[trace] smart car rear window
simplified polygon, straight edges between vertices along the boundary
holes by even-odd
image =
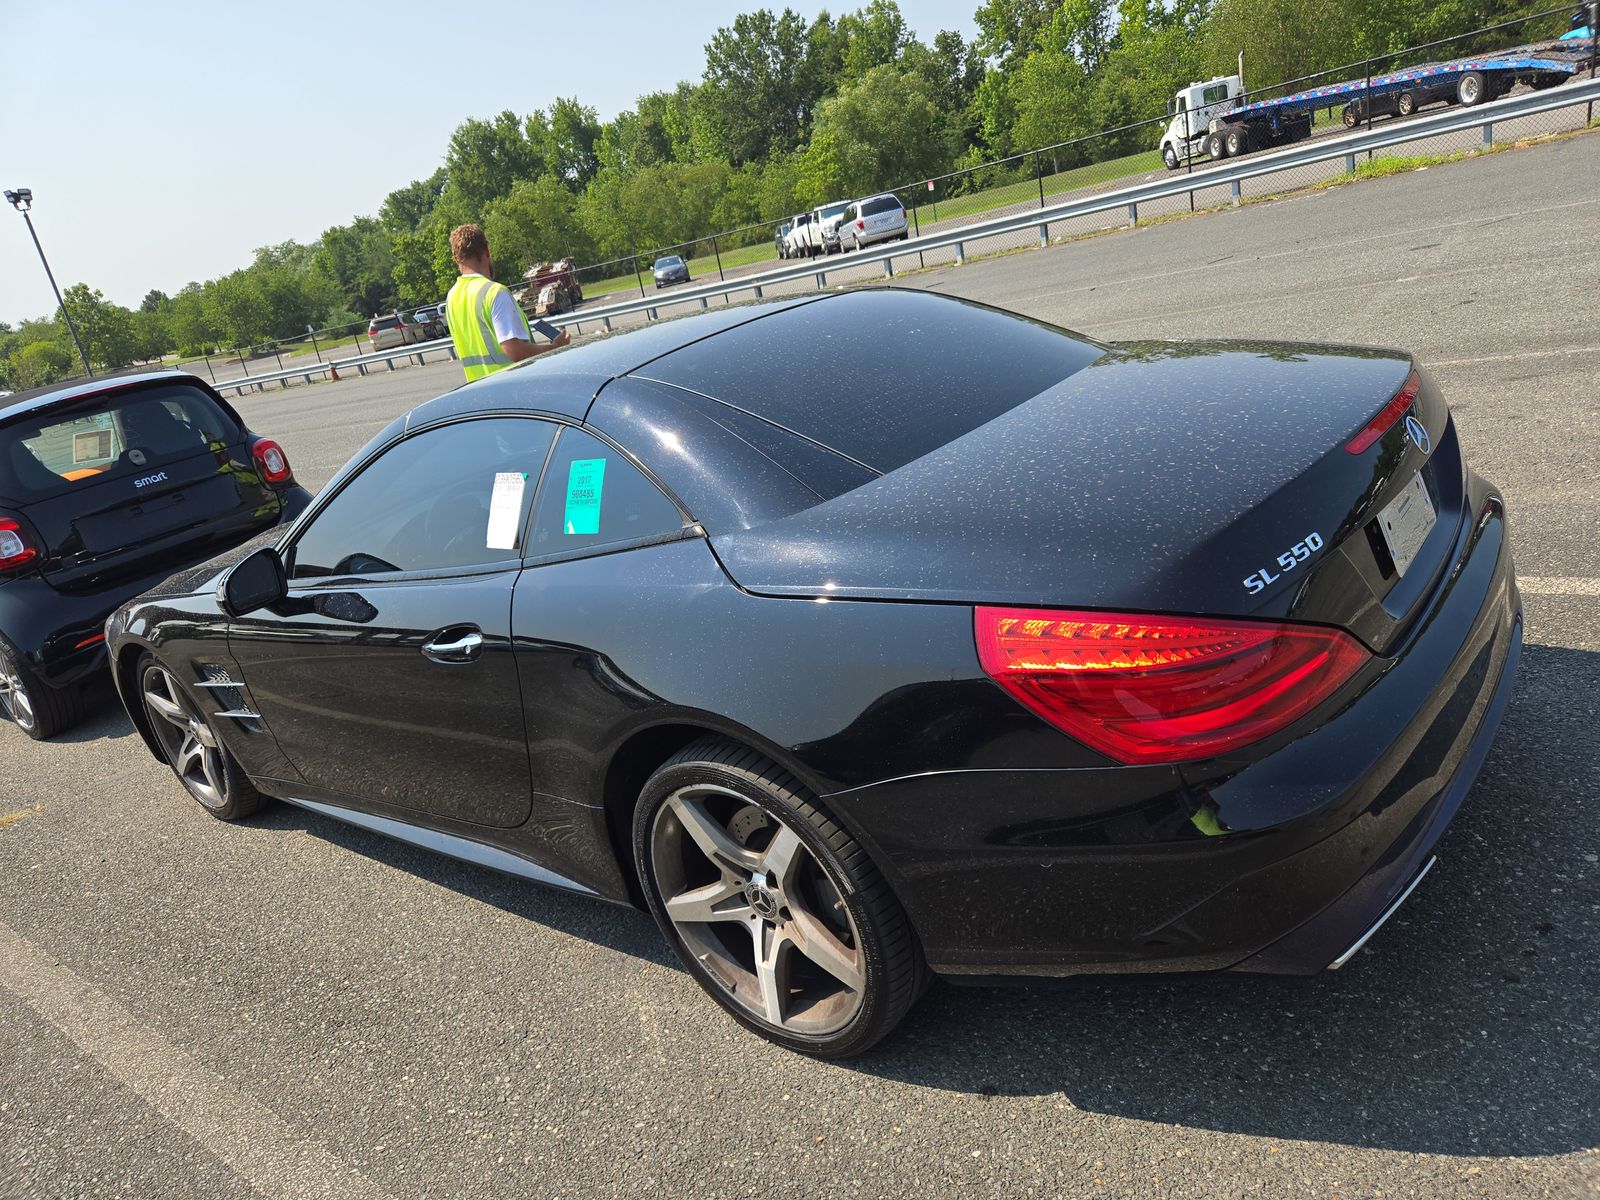
[[[204,392],[181,384],[105,396],[91,397],[62,408],[35,413],[0,428],[0,492],[22,503],[68,493],[109,478],[152,473],[165,465],[198,454],[219,451],[243,439],[238,424]]]

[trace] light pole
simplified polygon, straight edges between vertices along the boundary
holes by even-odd
[[[30,217],[32,198],[31,189],[20,188],[3,192],[5,200],[13,205],[23,215],[51,285],[85,369],[87,375],[92,378],[93,372],[82,342],[53,275]]]

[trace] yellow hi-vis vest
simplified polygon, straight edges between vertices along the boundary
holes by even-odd
[[[447,324],[467,381],[471,382],[512,365],[512,361],[502,350],[493,328],[492,309],[496,296],[506,290],[502,285],[479,275],[467,275],[459,277],[447,296]],[[533,336],[519,307],[524,337],[531,341]]]

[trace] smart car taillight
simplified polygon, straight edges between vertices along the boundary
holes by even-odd
[[[39,549],[32,534],[19,520],[9,517],[0,516],[0,574],[19,570],[39,559]]]
[[[259,438],[252,445],[252,453],[263,481],[274,486],[293,481],[293,473],[286,455],[280,446],[271,439]]]
[[[1413,370],[1400,390],[1384,406],[1347,444],[1345,448],[1350,454],[1360,454],[1365,451],[1404,416],[1414,401],[1420,387],[1420,377],[1417,371]]]
[[[1320,626],[1222,619],[1166,617],[1084,611],[979,607],[975,611],[976,642],[983,669],[1005,690],[1036,714],[1099,752],[1126,764],[1174,763],[1226,754],[1284,729],[1331,696],[1368,660],[1368,653],[1345,632]]]

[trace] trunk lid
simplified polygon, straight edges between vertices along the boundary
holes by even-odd
[[[749,591],[770,595],[1075,607],[1230,616],[1280,616],[1343,626],[1378,651],[1391,644],[1447,562],[1461,516],[1464,469],[1447,409],[1426,375],[1411,410],[1431,446],[1426,452],[1409,437],[1403,419],[1360,455],[1344,447],[1404,385],[1414,365],[1402,352],[1272,343],[1129,343],[1026,402],[946,445],[841,496],[769,525],[711,539],[730,576]],[[1403,575],[1386,559],[1377,516],[1420,472],[1438,519]]]
[[[167,380],[159,384],[86,397],[20,415],[0,426],[0,507],[20,514],[43,543],[39,571],[50,584],[63,591],[97,588],[124,578],[148,575],[166,563],[190,563],[214,544],[220,548],[277,522],[283,501],[259,476],[247,434],[235,417],[197,386]]]

